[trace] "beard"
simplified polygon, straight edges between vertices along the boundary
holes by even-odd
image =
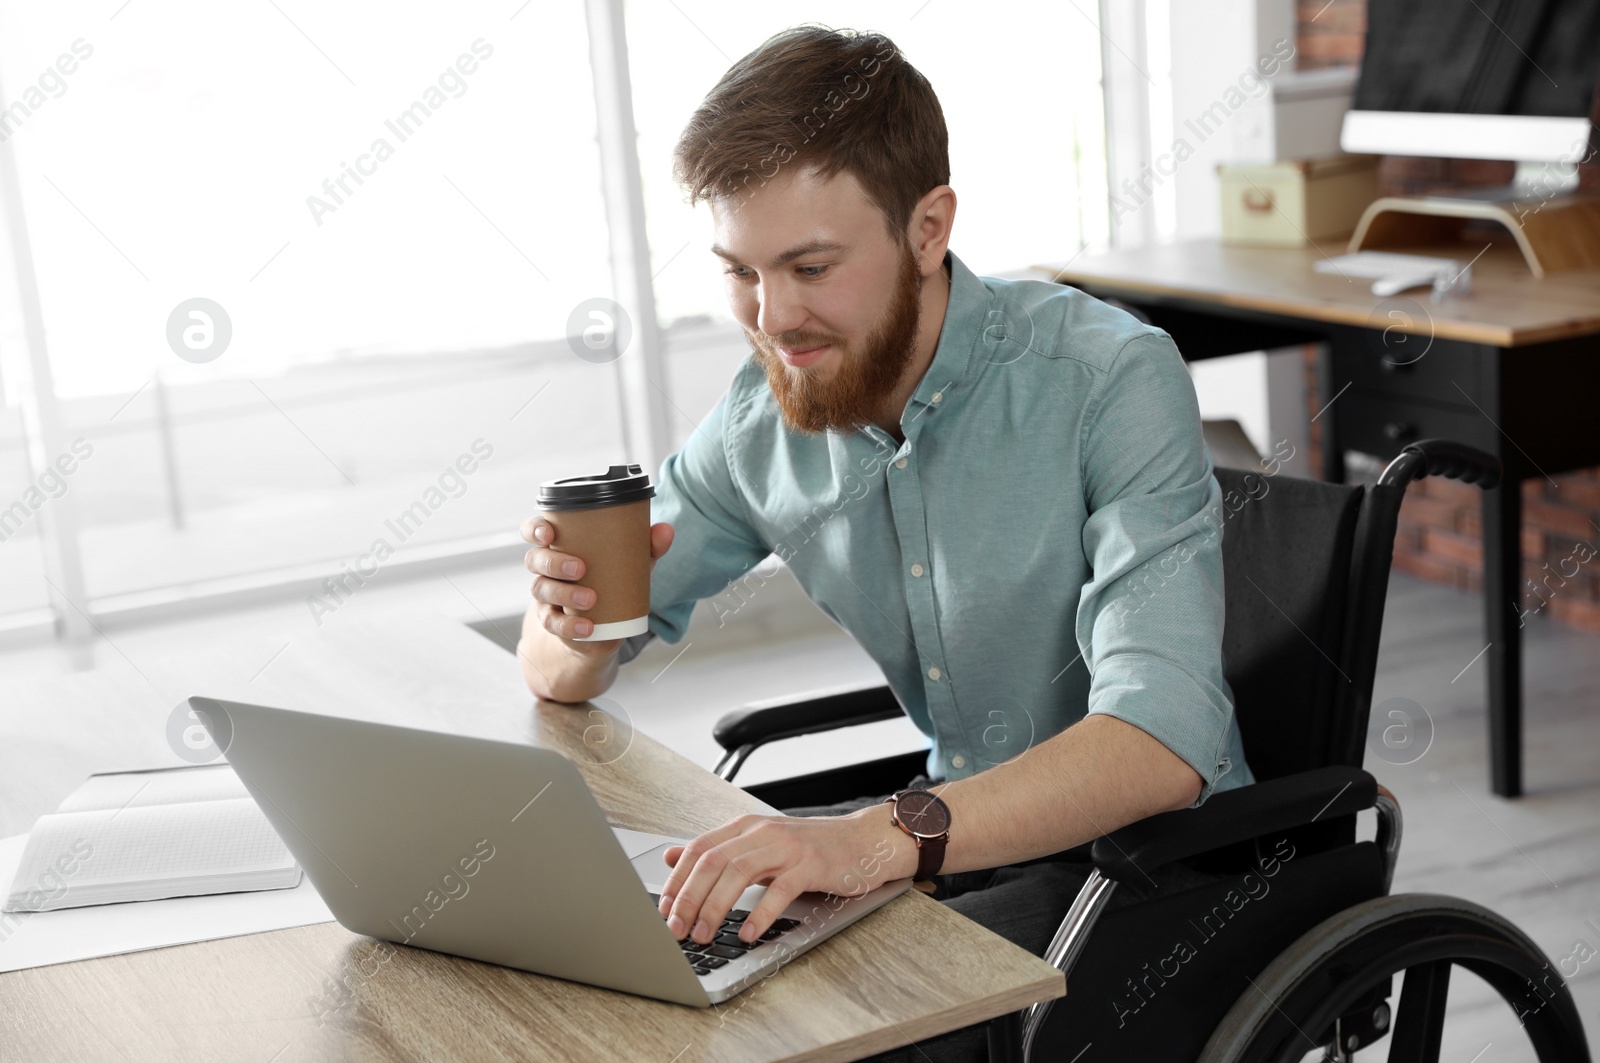
[[[914,355],[919,320],[922,279],[910,247],[902,247],[894,291],[882,317],[869,333],[860,350],[851,349],[836,337],[812,333],[789,333],[774,341],[745,327],[755,357],[765,370],[769,384],[785,420],[792,429],[807,433],[819,433],[832,429],[854,432],[859,424],[876,422]],[[818,379],[813,368],[788,366],[777,352],[777,346],[799,348],[831,344],[843,355],[831,380]]]

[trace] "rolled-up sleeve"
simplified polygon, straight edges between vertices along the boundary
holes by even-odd
[[[1082,473],[1088,513],[1081,541],[1094,575],[1081,591],[1076,619],[1077,642],[1092,676],[1087,711],[1115,716],[1147,732],[1195,769],[1204,783],[1196,804],[1203,802],[1230,771],[1249,772],[1228,754],[1238,752],[1231,693],[1222,671],[1224,600],[1221,546],[1221,495],[1204,442],[1194,386],[1172,340],[1156,329],[1125,343],[1085,406]]]
[[[730,389],[678,450],[663,462],[652,505],[652,522],[667,522],[674,527],[674,540],[668,552],[656,562],[651,579],[650,633],[674,644],[684,638],[696,601],[714,596],[769,555],[771,551],[752,526],[731,473],[727,455],[727,427],[729,404],[738,402],[738,384],[746,375],[741,372]],[[649,639],[641,637],[626,656],[631,659]]]

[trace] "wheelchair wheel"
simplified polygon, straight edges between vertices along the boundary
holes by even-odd
[[[1199,1063],[1299,1063],[1308,1053],[1329,1049],[1327,1058],[1338,1059],[1385,1036],[1391,1039],[1387,1058],[1394,1063],[1438,1063],[1450,970],[1453,965],[1471,970],[1499,993],[1521,1022],[1541,1063],[1589,1063],[1590,1056],[1578,1013],[1565,982],[1540,949],[1513,924],[1477,904],[1441,895],[1405,894],[1377,898],[1330,917],[1297,940],[1248,985],[1203,1050]],[[1393,974],[1406,972],[1392,1029],[1387,1001]]]

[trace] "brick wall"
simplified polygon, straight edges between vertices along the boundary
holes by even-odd
[[[1523,483],[1524,516],[1522,609],[1577,627],[1600,630],[1600,469],[1591,469]],[[1455,481],[1432,478],[1411,485],[1401,509],[1393,566],[1418,577],[1474,591],[1481,591],[1482,563],[1480,491]],[[1297,0],[1299,69],[1311,69],[1359,64],[1364,41],[1366,0]],[[1385,157],[1380,164],[1380,189],[1383,194],[1414,194],[1437,184],[1478,185],[1506,184],[1512,178],[1512,163],[1437,159]],[[1318,413],[1314,349],[1305,354],[1308,417]],[[1600,162],[1579,167],[1584,191],[1600,190]],[[1321,421],[1311,423],[1311,468],[1320,467]],[[1599,98],[1593,118],[1600,123]]]
[[[1305,70],[1358,65],[1362,56],[1366,23],[1366,0],[1296,0],[1298,69]]]

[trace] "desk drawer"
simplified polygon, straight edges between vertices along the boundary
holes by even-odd
[[[1442,404],[1471,407],[1472,403],[1489,408],[1481,387],[1483,361],[1488,355],[1474,346],[1434,340],[1430,346],[1426,336],[1411,336],[1386,354],[1381,332],[1372,332],[1363,337],[1369,342],[1338,346],[1333,352],[1333,388],[1335,392],[1348,382],[1374,393],[1385,393],[1402,398],[1419,398]]]
[[[1396,455],[1407,444],[1425,438],[1443,438],[1470,444],[1497,456],[1500,452],[1499,433],[1484,414],[1469,407],[1445,407],[1352,386],[1333,406],[1341,448],[1375,455],[1386,460]]]

